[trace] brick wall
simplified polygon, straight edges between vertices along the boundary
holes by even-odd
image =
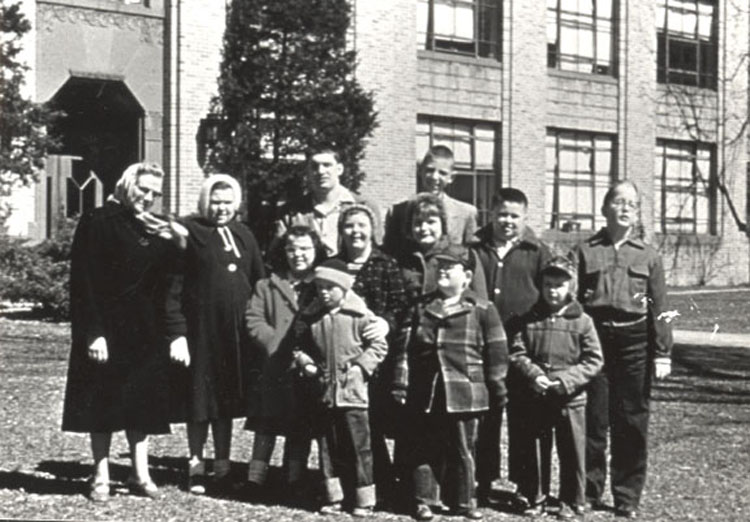
[[[357,78],[364,89],[374,91],[379,125],[369,142],[361,165],[366,177],[360,189],[361,193],[380,203],[384,211],[386,206],[415,192],[414,158],[417,97],[417,50],[415,33],[416,19],[416,3],[412,0],[394,0],[387,2],[376,2],[368,0],[359,0],[354,5],[352,21],[352,43],[358,54]]]
[[[219,72],[225,24],[225,6],[223,1],[179,0],[168,11],[167,16],[170,38],[168,45],[169,66],[166,71],[170,112],[167,119],[166,132],[168,139],[166,162],[170,180],[167,189],[168,202],[170,210],[182,215],[195,212],[200,186],[205,176],[197,158],[197,134],[200,121],[207,114],[211,98],[217,93],[217,79]]]

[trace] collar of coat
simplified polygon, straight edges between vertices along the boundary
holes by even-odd
[[[289,279],[276,272],[272,272],[269,278],[271,284],[276,288],[295,311],[298,311],[298,300],[293,287]],[[312,279],[300,281],[300,284],[311,284]]]
[[[487,308],[488,303],[477,296],[473,290],[468,289],[463,292],[456,306],[451,306],[447,313],[443,306],[443,299],[438,290],[424,296],[426,304],[424,307],[425,314],[440,320],[444,320],[456,316],[465,314],[475,308]]]
[[[559,316],[568,319],[575,319],[579,317],[583,314],[583,306],[574,298],[559,311],[556,313],[551,312],[550,308],[543,298],[540,298],[530,311],[529,314],[532,320],[536,321],[544,319],[552,315]]]
[[[362,267],[372,262],[379,261],[386,261],[391,257],[385,253],[373,243],[371,248],[371,252],[368,258],[362,265]],[[342,249],[334,257],[343,261],[349,264],[350,260],[347,257],[343,249]]]
[[[530,227],[525,226],[521,231],[518,237],[518,241],[512,248],[517,248],[526,247],[534,249],[541,249],[541,242]],[[494,249],[495,245],[493,234],[493,226],[491,222],[477,231],[474,236],[479,240],[471,246],[488,249]]]
[[[590,237],[587,241],[591,246],[600,245],[612,245],[613,243],[609,234],[606,228],[602,228],[594,235]],[[645,245],[643,240],[630,236],[625,239],[624,243],[628,243],[637,248],[644,249]]]
[[[350,289],[346,294],[342,303],[337,313],[347,314],[362,317],[371,313],[369,309],[366,305],[363,299]],[[314,322],[329,312],[323,305],[319,297],[316,297],[311,304],[304,309],[301,313],[307,322]]]
[[[205,245],[213,233],[217,233],[218,227],[203,217],[197,216],[193,216],[184,220],[183,223],[188,229],[193,240],[200,245]],[[229,224],[225,225],[232,233],[234,237],[243,247],[248,248],[246,241],[247,227],[235,218]]]

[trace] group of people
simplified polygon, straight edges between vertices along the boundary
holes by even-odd
[[[603,509],[609,439],[613,505],[617,515],[635,518],[646,474],[650,381],[670,374],[671,333],[664,319],[665,283],[660,256],[639,236],[639,193],[633,182],[619,181],[608,190],[601,209],[607,225],[567,254],[555,254],[527,225],[528,200],[521,190],[505,187],[494,194],[489,223],[477,230],[477,209],[445,194],[455,175],[453,153],[445,146],[433,146],[419,166],[422,192],[388,209],[383,227],[379,208],[339,184],[344,168],[336,151],[323,149],[310,154],[306,196],[281,208],[274,236],[264,256],[250,229],[237,219],[243,193],[234,177],[218,174],[208,176],[201,187],[197,215],[178,220],[150,212],[161,192],[164,172],[154,163],[129,166],[104,205],[82,216],[73,241],[71,275],[72,344],[62,429],[90,434],[94,468],[88,496],[98,503],[110,499],[109,450],[113,431],[126,430],[133,466],[127,485],[133,494],[157,499],[163,495],[149,474],[147,436],[170,432],[170,423],[186,423],[188,443],[187,490],[195,495],[228,492],[239,485],[230,468],[232,420],[243,417],[254,436],[247,474],[239,484],[255,494],[263,490],[278,435],[284,437],[283,470],[289,496],[304,490],[312,440],[318,447],[321,512],[370,516],[376,505],[393,506],[404,500],[415,519],[429,520],[446,506],[467,519],[481,519],[500,473],[502,418],[507,415],[508,479],[517,485],[514,507],[529,516],[541,515],[551,506],[551,450],[554,437],[560,469],[557,515],[563,519],[579,517],[588,509]],[[203,453],[210,426],[214,442],[213,465],[209,475]]]

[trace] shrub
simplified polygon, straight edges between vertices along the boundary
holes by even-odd
[[[7,237],[0,237],[0,298],[17,302],[30,302],[44,317],[57,321],[69,320],[70,312],[69,299],[70,257],[72,238],[76,223],[75,219],[68,219],[61,225],[55,238],[45,240],[37,244],[29,244],[21,240]]]

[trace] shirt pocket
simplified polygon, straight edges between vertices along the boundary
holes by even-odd
[[[583,303],[588,303],[592,302],[598,293],[597,291],[601,283],[602,275],[602,270],[600,266],[595,265],[593,266],[587,266],[585,273],[581,276],[580,287],[580,293]]]
[[[634,303],[641,308],[646,308],[648,299],[648,287],[649,269],[647,265],[633,265],[628,267],[628,274],[630,295]]]

